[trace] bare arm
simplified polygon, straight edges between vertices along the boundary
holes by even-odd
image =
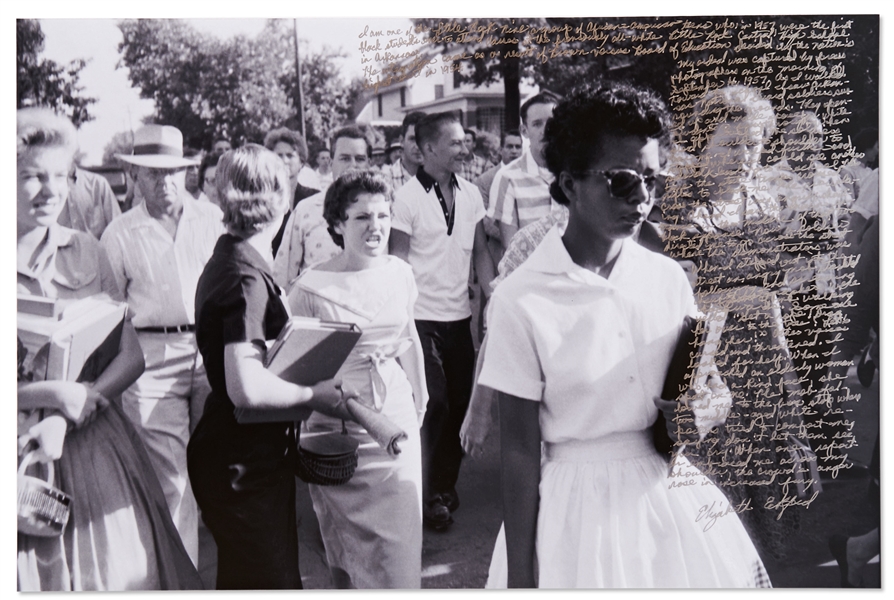
[[[389,253],[407,262],[410,248],[410,236],[406,233],[392,228],[390,235],[389,244]]]
[[[119,396],[134,382],[141,376],[145,368],[144,356],[134,329],[130,321],[125,321],[121,337],[118,354],[103,372],[91,386],[94,390],[107,398],[113,399]]]
[[[504,250],[508,249],[510,243],[512,238],[519,229],[517,225],[513,224],[508,224],[501,221],[499,223],[500,235]]]
[[[495,271],[493,261],[488,249],[486,236],[484,230],[483,224],[480,220],[476,225],[473,249],[473,255],[478,281],[485,298],[489,298],[491,291],[490,283],[495,278]]]
[[[539,504],[540,464],[541,456],[539,418],[539,403],[499,392],[500,402],[501,449],[502,455],[501,468],[503,503],[508,565],[508,588],[536,588],[535,569],[536,530]]]
[[[307,408],[307,416],[313,410],[344,420],[353,420],[346,408],[345,401],[348,397],[357,397],[346,390],[344,396],[339,389],[341,383],[336,380],[325,380],[311,387],[302,386],[285,381],[266,369],[263,362],[263,351],[250,342],[228,343],[224,349],[224,361],[227,393],[235,406],[243,408],[262,408],[271,409],[303,406]]]
[[[107,400],[88,386],[80,383],[69,381],[39,381],[37,382],[22,382],[18,383],[17,403],[18,411],[28,411],[38,409],[47,409],[60,412],[64,417],[76,425],[84,424],[96,410],[107,405]]]

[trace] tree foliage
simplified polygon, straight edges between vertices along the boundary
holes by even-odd
[[[105,146],[102,158],[102,165],[107,166],[119,166],[120,162],[116,157],[117,154],[131,154],[133,149],[133,132],[129,131],[117,132]]]
[[[131,84],[140,89],[141,96],[155,101],[154,121],[180,127],[189,145],[208,149],[214,137],[221,135],[230,138],[234,143],[261,142],[266,132],[284,124],[297,129],[295,93],[295,61],[292,29],[281,20],[271,20],[256,38],[238,36],[225,40],[201,33],[181,20],[153,20],[141,19],[118,22],[124,39],[119,46],[120,66],[128,67]],[[327,48],[314,53],[303,47],[301,54],[307,139],[326,138],[332,130],[350,119],[359,86],[345,86],[338,72],[336,61],[342,54]]]
[[[88,63],[82,59],[77,59],[64,66],[39,56],[44,48],[45,37],[38,21],[33,19],[17,19],[17,108],[28,106],[47,106],[67,116],[78,127],[83,123],[93,119],[88,109],[89,105],[97,101],[93,98],[84,96],[82,87],[79,80],[81,71]]]
[[[431,18],[412,20],[419,32],[427,35],[428,41],[455,55],[460,49],[469,54],[479,53],[480,58],[464,59],[460,79],[478,86],[504,79],[507,66],[506,54],[521,50],[517,59],[521,78],[562,95],[580,83],[600,79],[611,81],[622,80],[650,87],[670,104],[672,75],[679,70],[672,53],[661,48],[662,41],[636,41],[637,30],[623,28],[635,21],[642,26],[657,25],[679,18],[667,17],[578,17],[574,18],[455,19]],[[854,45],[846,51],[844,60],[849,85],[853,91],[850,109],[855,117],[842,129],[853,134],[862,127],[878,125],[879,57],[879,18],[874,15],[853,15],[844,17],[823,16],[823,20],[853,21],[850,39]],[[784,16],[762,17],[730,17],[733,22],[773,21],[778,26],[794,23],[809,24],[818,17],[804,16]],[[606,39],[580,39],[576,28],[589,21],[606,27],[613,34]],[[543,60],[538,51],[554,48],[557,37],[562,39],[561,49],[571,51],[602,50],[602,56],[580,56],[572,53]],[[645,50],[655,52],[634,56],[630,54],[613,54],[614,50],[630,47],[639,44]],[[767,51],[762,48],[736,51],[736,56],[746,58],[750,62]],[[712,49],[688,52],[687,57],[695,62],[711,55]],[[487,35],[457,34],[459,30],[480,31],[490,23],[496,24]],[[686,17],[691,23],[717,22],[717,17]],[[529,34],[534,29],[551,31],[547,38]]]

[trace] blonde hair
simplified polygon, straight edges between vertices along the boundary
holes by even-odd
[[[689,152],[695,155],[699,155],[718,126],[724,123],[748,121],[761,128],[762,140],[765,145],[776,129],[776,117],[771,103],[756,89],[741,85],[733,85],[709,91],[694,104],[692,116],[689,121],[686,133],[689,141]]]
[[[74,126],[69,119],[57,114],[48,108],[41,107],[17,109],[17,157],[23,155],[26,151],[37,148],[66,148],[73,157],[77,150],[76,131]]]
[[[224,215],[223,222],[233,234],[245,238],[253,235],[281,217],[290,205],[291,189],[286,165],[272,152],[257,144],[247,144],[223,154],[218,162],[215,181]]]

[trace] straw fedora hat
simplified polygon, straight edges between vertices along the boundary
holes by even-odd
[[[175,169],[198,164],[196,160],[183,157],[183,136],[178,128],[171,126],[150,124],[144,126],[135,132],[133,154],[117,154],[117,158],[134,165],[164,169]]]

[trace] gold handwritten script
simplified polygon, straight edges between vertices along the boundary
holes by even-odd
[[[669,488],[716,484],[726,488],[747,487],[769,490],[765,501],[746,505],[702,507],[697,519],[709,528],[723,515],[748,511],[774,511],[779,518],[786,510],[807,509],[820,492],[816,474],[834,478],[853,465],[844,460],[856,444],[852,413],[861,396],[848,389],[843,374],[853,359],[835,351],[850,326],[847,314],[854,305],[854,269],[860,257],[845,239],[851,208],[828,190],[815,190],[806,198],[797,196],[798,182],[786,173],[769,176],[771,166],[783,156],[795,163],[808,155],[809,143],[798,145],[780,134],[801,110],[813,112],[822,124],[822,163],[834,171],[860,157],[849,136],[854,132],[852,108],[857,73],[847,73],[846,62],[855,45],[854,21],[845,17],[770,18],[766,17],[667,18],[631,19],[429,19],[399,30],[365,30],[357,32],[366,88],[375,93],[410,79],[480,74],[483,67],[507,59],[520,59],[527,68],[581,69],[581,65],[601,64],[605,73],[627,73],[637,64],[653,64],[671,109],[674,149],[668,154],[667,170],[673,175],[659,203],[666,222],[663,234],[666,253],[680,261],[693,285],[698,306],[707,316],[695,331],[698,337],[711,327],[711,314],[726,313],[721,340],[690,354],[690,376],[680,393],[694,386],[699,365],[710,367],[706,380],[725,386],[702,390],[722,400],[704,403],[701,415],[681,404],[673,420],[679,438],[689,444],[703,432],[702,422],[721,422],[697,447],[711,460],[670,473]],[[700,160],[724,114],[696,120],[694,113],[708,92],[735,85],[747,86],[769,101],[758,169],[742,193],[740,165]],[[807,444],[817,457],[801,462],[787,456],[793,438]],[[750,135],[749,124],[735,121],[729,127],[731,137]]]

